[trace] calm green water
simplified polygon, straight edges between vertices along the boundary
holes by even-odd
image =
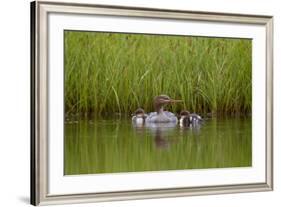
[[[163,126],[159,127],[133,127],[130,119],[110,119],[88,120],[77,121],[65,123],[65,175],[82,174],[105,173],[148,171],[168,170],[191,169],[214,168],[251,166],[252,162],[251,118],[232,118],[230,119],[212,119],[208,120],[199,128],[193,128],[167,127]]]

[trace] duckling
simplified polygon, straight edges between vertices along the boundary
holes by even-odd
[[[183,110],[182,112],[181,110],[179,121],[180,127],[184,127],[195,126],[199,124],[202,124],[200,123],[204,120],[199,115],[194,113],[190,113],[189,111]]]
[[[146,120],[147,115],[144,110],[145,109],[139,108],[134,112],[132,119],[132,121],[134,124],[141,125],[145,123],[145,118]]]

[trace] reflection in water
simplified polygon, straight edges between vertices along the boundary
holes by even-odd
[[[171,136],[173,130],[175,130],[175,128],[177,125],[176,123],[170,122],[168,123],[146,123],[141,125],[135,126],[137,125],[133,125],[138,133],[141,127],[142,128],[143,128],[142,132],[146,130],[147,128],[148,130],[154,138],[156,148],[163,149],[168,149],[170,144],[169,136]],[[141,133],[141,135],[145,135],[142,133]]]
[[[168,138],[174,137],[173,136],[175,130],[179,130],[180,134],[183,135],[183,133],[187,133],[188,131],[189,130],[193,132],[198,135],[200,131],[201,125],[202,124],[197,124],[186,126],[180,126],[179,127],[177,123],[169,122],[167,123],[143,123],[139,124],[135,123],[132,124],[137,134],[141,136],[146,136],[145,132],[148,130],[154,139],[156,148],[163,149],[169,149],[170,144],[172,140]],[[175,136],[173,140],[175,142],[176,138]]]
[[[204,126],[204,123],[200,123],[202,124],[190,124],[190,126],[180,126],[180,130],[184,132],[185,131],[189,130],[193,132],[195,134],[199,135],[201,127]]]
[[[127,172],[167,170],[190,169],[215,168],[251,166],[252,161],[251,118],[230,119],[215,119],[206,121],[202,126],[184,127],[171,123],[156,123],[133,125],[133,127],[130,119],[104,119],[82,120],[65,123],[65,143],[64,147],[65,163],[64,168],[66,174],[81,174],[104,173]]]

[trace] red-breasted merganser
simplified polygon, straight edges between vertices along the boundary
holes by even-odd
[[[185,127],[194,126],[200,124],[203,120],[200,115],[193,113],[188,112],[190,111],[183,110],[185,111],[181,111],[179,120],[179,124],[181,127]]]
[[[149,113],[146,119],[146,122],[149,123],[177,123],[178,121],[177,117],[172,113],[168,111],[164,111],[164,106],[168,104],[173,103],[182,102],[182,100],[174,100],[169,97],[170,96],[164,95],[159,95],[161,96],[156,96],[154,99],[154,107],[156,112],[153,112]]]
[[[145,114],[145,112],[142,108],[138,108],[134,113],[132,118],[132,122],[138,125],[141,125],[145,123],[145,119],[147,118],[147,114]]]

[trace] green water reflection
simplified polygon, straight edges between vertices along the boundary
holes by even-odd
[[[161,127],[134,127],[129,119],[109,119],[87,120],[77,121],[65,123],[65,147],[64,152],[65,166],[65,175],[103,173],[169,170],[194,169],[211,168],[240,167],[251,166],[252,160],[251,118],[230,118],[228,119],[214,119],[208,120],[199,128]]]

